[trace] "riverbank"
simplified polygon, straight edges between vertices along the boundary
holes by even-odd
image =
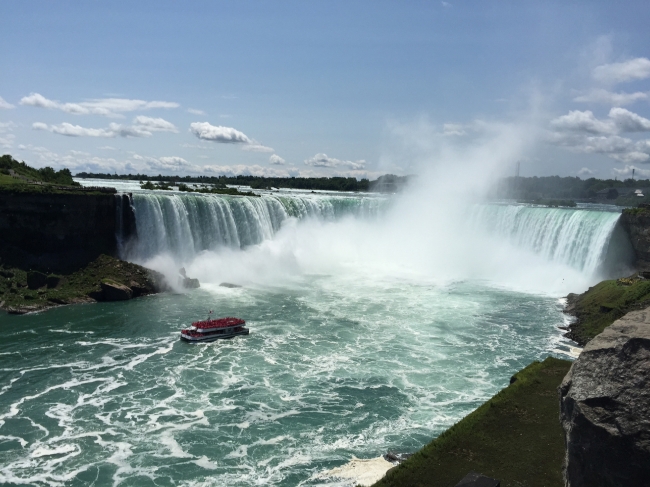
[[[500,480],[502,487],[517,485],[548,487],[564,485],[562,477],[562,468],[565,450],[563,431],[559,421],[559,406],[557,389],[571,366],[571,361],[548,358],[542,362],[534,362],[513,376],[511,384],[386,475],[375,487],[438,486],[443,487],[453,486],[472,470]]]
[[[567,297],[567,303],[564,311],[576,319],[570,326],[565,336],[583,346],[615,321],[631,311],[642,309],[650,306],[650,280],[644,278],[642,274],[637,273],[629,277],[603,281],[579,295],[571,293]]]
[[[157,293],[167,288],[163,275],[155,271],[102,254],[96,259],[80,269],[66,274],[46,274],[41,272],[0,265],[0,309],[15,314],[41,311],[62,305],[106,301],[124,300]]]

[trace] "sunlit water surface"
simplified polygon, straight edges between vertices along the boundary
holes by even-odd
[[[26,316],[0,315],[0,483],[44,485],[220,485],[233,486],[272,485],[353,485],[354,481],[320,476],[322,472],[344,464],[353,457],[373,458],[390,449],[405,452],[415,451],[507,384],[512,374],[534,360],[561,354],[569,348],[558,327],[564,323],[560,304],[555,297],[518,293],[475,281],[439,282],[337,275],[305,275],[289,286],[228,288],[209,283],[188,294],[162,294],[127,302],[70,306]],[[251,335],[197,346],[179,342],[179,330],[191,321],[204,317],[208,309],[247,319]]]

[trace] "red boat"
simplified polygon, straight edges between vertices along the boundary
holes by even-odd
[[[208,342],[220,339],[231,338],[235,336],[249,334],[249,329],[244,326],[246,322],[242,319],[231,317],[216,319],[209,319],[192,323],[191,327],[181,330],[181,339],[190,343]]]

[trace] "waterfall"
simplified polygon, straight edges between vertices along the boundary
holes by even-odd
[[[205,194],[135,193],[133,197],[138,237],[129,247],[128,255],[122,256],[131,259],[142,259],[166,252],[181,260],[190,259],[203,250],[214,250],[225,247],[234,248],[243,248],[272,238],[284,221],[291,217],[301,219],[310,217],[325,220],[334,220],[345,216],[374,217],[387,205],[387,199],[378,197],[314,194],[284,195],[264,195],[260,197],[239,197]]]
[[[470,218],[473,228],[479,228],[508,241],[515,246],[528,250],[543,257],[547,260],[569,266],[590,275],[603,270],[604,265],[615,266],[628,264],[631,259],[629,241],[617,224],[620,217],[619,212],[584,209],[550,208],[521,205],[486,204],[473,207]]]
[[[300,220],[308,218],[332,221],[348,216],[370,220],[386,214],[391,198],[362,195],[302,194],[266,194],[260,197],[243,197],[203,194],[143,192],[133,194],[132,203],[135,214],[137,236],[121,247],[123,258],[142,261],[165,252],[180,261],[190,261],[203,250],[241,249],[272,239],[287,219],[294,218]],[[465,222],[477,238],[488,236],[512,245],[540,256],[550,262],[566,265],[587,275],[620,273],[627,270],[632,258],[628,238],[617,224],[620,212],[580,208],[572,209],[539,207],[511,204],[482,204],[471,206]],[[414,208],[414,212],[419,212],[422,208]]]

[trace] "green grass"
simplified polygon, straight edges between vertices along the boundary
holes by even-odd
[[[517,380],[442,434],[398,467],[390,471],[375,487],[453,487],[471,470],[500,480],[502,487],[516,486],[539,487],[563,486],[562,473],[562,464],[564,456],[564,434],[559,422],[559,402],[557,389],[569,369],[571,362],[548,357],[544,362],[535,362],[516,374]]]
[[[22,269],[0,267],[0,303],[4,303],[0,308],[19,310],[25,308],[29,310],[45,309],[57,305],[92,301],[94,293],[99,293],[101,281],[110,281],[119,283],[131,287],[131,281],[137,282],[141,287],[154,287],[150,271],[140,266],[133,264],[105,255],[100,255],[97,259],[78,271],[65,275],[48,275],[52,277],[58,277],[60,281],[56,287],[49,288],[45,286],[35,290],[30,290],[27,286],[27,271]]]
[[[567,311],[577,317],[577,322],[570,327],[571,338],[580,344],[583,345],[600,333],[609,325],[630,311],[637,309],[641,309],[650,305],[650,280],[633,278],[603,281],[582,294],[578,295],[569,295]]]

